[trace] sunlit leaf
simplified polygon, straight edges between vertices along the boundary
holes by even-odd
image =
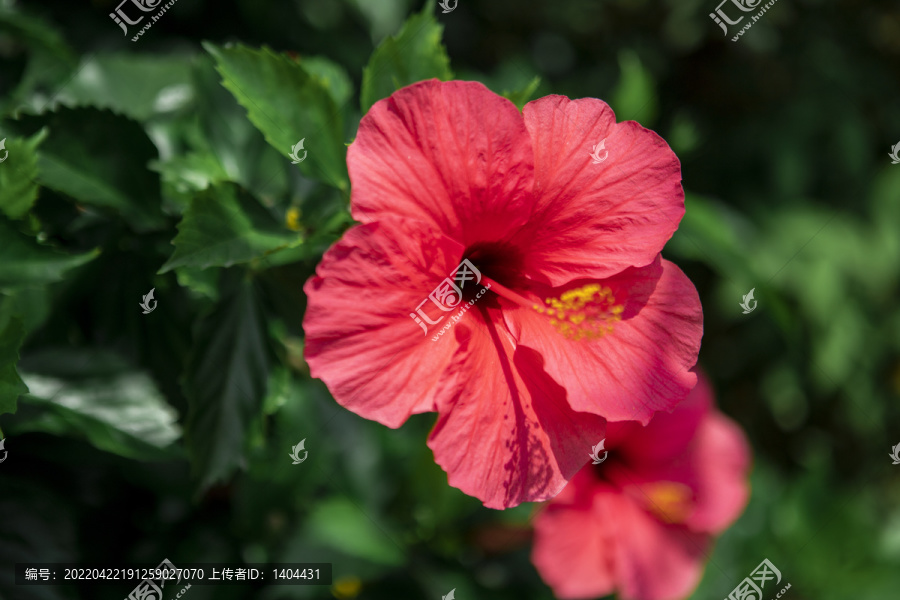
[[[441,42],[443,27],[437,22],[432,13],[432,5],[428,4],[422,12],[409,18],[396,36],[388,37],[376,48],[363,72],[361,95],[361,109],[366,113],[376,101],[387,97],[398,89],[419,81],[434,78],[447,81],[453,77],[448,56]]]
[[[345,161],[346,152],[341,115],[326,82],[305,69],[302,64],[267,48],[256,50],[240,45],[222,47],[207,42],[204,46],[215,59],[223,84],[246,110],[250,120],[263,134],[268,142],[285,157],[290,158],[292,150],[300,141],[304,140],[303,151],[297,153],[301,160],[297,165],[306,175],[343,190],[349,187]]]
[[[177,450],[169,447],[180,435],[176,413],[166,402],[151,379],[144,374],[135,372],[125,372],[109,377],[79,379],[75,381],[29,373],[22,375],[30,391],[22,400],[23,404],[39,409],[36,413],[11,422],[10,429],[16,432],[39,431],[87,439],[94,446],[102,450],[130,458],[141,459],[163,459],[178,456]]]

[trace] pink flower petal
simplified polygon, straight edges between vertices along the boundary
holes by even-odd
[[[603,279],[632,266],[643,266],[651,263],[677,228],[684,213],[684,197],[679,160],[662,138],[632,121],[616,124],[613,112],[604,101],[591,98],[572,100],[555,94],[527,103],[523,112],[534,150],[536,207],[528,225],[513,240],[529,249],[525,270],[557,287],[575,279]],[[596,165],[591,157],[592,149],[603,140],[608,157]]]
[[[563,493],[551,502],[535,520],[535,536],[532,559],[541,576],[559,598],[566,600],[590,599],[617,591],[620,598],[630,600],[680,600],[688,596],[700,580],[710,537],[690,531],[683,526],[663,524],[629,497],[607,483],[596,479],[593,465],[588,465],[576,475]]]
[[[574,600],[595,598],[613,593],[617,582],[615,568],[616,529],[614,525],[617,504],[625,501],[611,489],[605,492],[591,483],[583,483],[591,475],[587,472],[593,465],[589,465],[581,471],[558,497],[551,502],[534,521],[535,534],[531,559],[542,578],[553,590],[555,596],[563,600]],[[568,497],[566,501],[559,501],[564,494]]]
[[[411,219],[427,223],[465,246],[504,239],[526,222],[532,209],[533,161],[531,143],[521,115],[514,104],[475,82],[430,80],[411,85],[376,103],[361,121],[357,137],[348,150],[348,167],[352,185],[352,214],[357,221],[370,222],[392,216]]]
[[[565,401],[565,391],[547,376],[540,356],[528,349],[515,347],[512,338],[502,325],[485,325],[485,316],[497,309],[478,309],[467,314],[467,323],[457,323],[454,329],[459,349],[448,370],[438,408],[440,415],[428,442],[438,464],[447,472],[450,485],[481,499],[486,507],[500,509],[518,505],[522,502],[545,500],[555,495],[588,459],[589,447],[605,437],[605,421],[597,416],[573,412]]]
[[[435,410],[435,388],[456,350],[453,340],[431,341],[433,330],[426,335],[410,316],[438,283],[456,269],[463,251],[462,247],[420,223],[384,221],[352,228],[325,255],[314,276],[304,286],[309,304],[303,321],[306,338],[305,355],[313,377],[322,379],[340,404],[361,416],[397,428],[412,414]]]
[[[575,411],[596,413],[611,421],[634,420],[646,424],[656,411],[673,409],[696,384],[696,376],[691,370],[696,361],[702,334],[702,311],[697,293],[690,281],[674,264],[659,258],[646,268],[631,268],[612,278],[598,282],[612,290],[617,303],[624,303],[622,319],[612,324],[613,331],[596,340],[570,340],[551,325],[547,317],[525,307],[504,313],[512,331],[521,345],[537,350],[544,357],[547,373],[567,390],[569,403]]]
[[[616,510],[610,523],[616,530],[616,555],[615,559],[619,593],[622,600],[681,600],[688,597],[700,581],[707,551],[710,544],[710,536],[688,530],[685,526],[662,523],[635,503],[624,501],[616,504]]]
[[[612,423],[607,430],[617,457],[627,464],[627,474],[611,468],[606,471],[606,476],[633,497],[638,504],[646,505],[646,492],[659,480],[683,485],[691,490],[691,511],[682,522],[695,531],[718,533],[732,523],[744,509],[749,495],[746,477],[750,461],[750,451],[745,437],[739,427],[715,409],[712,389],[705,377],[700,377],[697,385],[683,402],[671,413],[658,412],[647,427],[640,428],[632,423]],[[627,430],[628,437],[624,442],[616,443]]]
[[[718,533],[730,525],[743,511],[749,499],[749,487],[746,481],[746,475],[750,465],[750,450],[743,432],[736,424],[722,414],[716,412],[703,422],[698,433],[694,455],[696,475],[695,492],[697,504],[693,513],[686,523],[694,530]]]

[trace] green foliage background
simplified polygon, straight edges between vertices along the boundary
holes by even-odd
[[[900,139],[900,7],[889,1],[780,0],[735,44],[708,17],[717,0],[555,0],[463,0],[447,15],[405,0],[180,0],[134,44],[109,18],[113,1],[20,3],[0,0],[0,132],[10,156],[0,167],[0,411],[8,458],[0,467],[0,596],[9,600],[118,599],[129,589],[98,587],[14,587],[10,565],[16,562],[300,562],[333,562],[335,587],[192,587],[190,599],[439,598],[455,587],[459,599],[552,599],[528,560],[531,505],[497,513],[449,486],[424,443],[434,415],[419,415],[396,432],[342,410],[309,374],[302,357],[303,285],[324,250],[351,224],[345,152],[364,110],[399,87],[427,77],[477,79],[518,104],[549,93],[607,99],[620,120],[634,119],[662,134],[682,160],[688,214],[664,253],[687,272],[699,289],[707,323],[700,363],[714,382],[721,408],[746,429],[754,451],[751,503],[739,521],[719,539],[694,599],[722,598],[765,557],[782,569],[792,599],[879,600],[895,597],[900,583],[900,471],[887,456],[900,439],[900,170],[886,154]],[[292,466],[289,449],[305,437],[309,459]],[[759,309],[744,316],[737,303],[754,287]],[[153,287],[159,308],[143,316],[137,303]],[[288,150],[303,137],[308,158],[293,166]]]

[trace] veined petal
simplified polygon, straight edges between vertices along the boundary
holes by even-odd
[[[643,266],[651,263],[677,228],[684,213],[684,197],[679,160],[662,138],[632,121],[616,124],[613,112],[604,101],[591,98],[571,100],[563,96],[552,95],[527,103],[523,112],[534,150],[536,204],[530,222],[512,241],[517,244],[528,244],[526,271],[556,287],[578,278],[600,279],[609,277],[630,266]],[[597,152],[607,157],[597,165],[591,156],[592,150],[602,142],[605,148]]]
[[[413,219],[426,223],[464,245],[503,240],[525,223],[532,209],[533,161],[531,142],[521,115],[513,103],[476,82],[430,80],[413,84],[376,103],[361,121],[357,137],[348,150],[348,167],[352,185],[351,213],[357,221],[370,222],[389,217]]]
[[[557,494],[588,459],[590,447],[605,436],[605,420],[597,416],[573,411],[565,401],[565,391],[546,374],[540,355],[526,348],[517,348],[499,316],[489,314],[499,309],[479,309],[466,324],[459,323],[454,329],[459,346],[442,384],[443,393],[438,405],[440,415],[428,442],[438,464],[447,472],[450,485],[478,498],[489,508],[507,508],[524,502],[545,500]]]
[[[452,339],[442,339],[436,344],[431,338],[448,317],[432,310],[429,318],[441,321],[426,333],[411,316],[439,282],[455,271],[463,252],[460,245],[421,223],[384,221],[351,228],[325,255],[314,276],[304,286],[309,301],[303,324],[306,335],[305,355],[313,377],[322,379],[340,404],[361,416],[397,428],[412,414],[435,410],[434,390],[456,349]]]
[[[616,276],[597,282],[608,303],[606,333],[599,337],[586,323],[572,323],[570,329],[576,333],[586,330],[591,334],[581,340],[550,320],[547,315],[525,307],[503,312],[518,344],[534,349],[543,356],[548,374],[566,389],[568,401],[573,410],[601,415],[610,421],[637,421],[647,424],[656,411],[671,411],[696,384],[696,375],[691,370],[696,362],[702,335],[702,310],[697,293],[690,281],[674,264],[658,258],[650,266],[639,268],[631,268]],[[577,316],[577,310],[572,310],[567,317]]]

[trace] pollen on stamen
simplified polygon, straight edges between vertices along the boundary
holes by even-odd
[[[693,510],[693,494],[690,488],[681,483],[666,481],[660,481],[642,485],[642,491],[646,495],[647,509],[663,522],[676,524],[682,523],[689,517]]]
[[[589,284],[582,287],[566,291],[557,298],[546,298],[547,307],[535,304],[532,308],[541,314],[545,314],[550,317],[550,324],[566,337],[575,341],[597,339],[613,331],[613,324],[621,319],[624,308],[621,304],[617,304],[610,288],[595,284]]]

